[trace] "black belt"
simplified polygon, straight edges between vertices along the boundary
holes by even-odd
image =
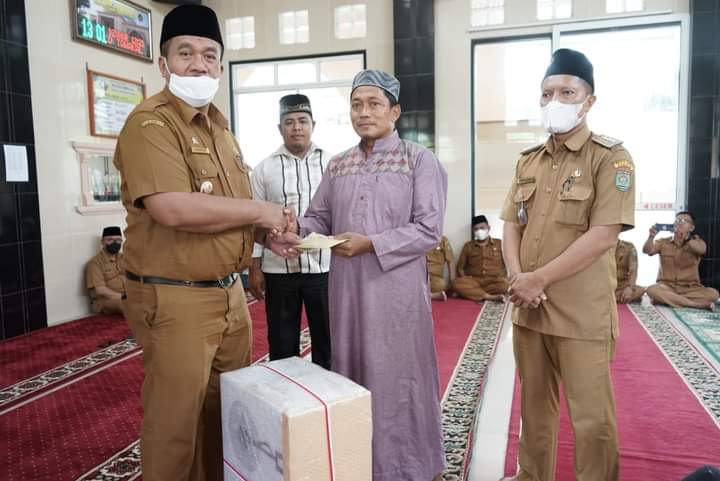
[[[126,270],[125,275],[127,279],[138,282],[148,284],[154,284],[205,288],[210,287],[216,287],[223,288],[232,286],[239,278],[238,273],[232,273],[224,278],[217,280],[199,281],[177,280],[151,276],[140,276]]]

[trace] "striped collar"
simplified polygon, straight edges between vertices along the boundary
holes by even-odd
[[[300,160],[304,160],[297,157],[293,154],[287,150],[286,146],[283,144],[271,155],[275,157],[282,156],[286,156],[291,158]],[[322,150],[312,141],[310,147],[305,157],[306,158],[316,152]]]

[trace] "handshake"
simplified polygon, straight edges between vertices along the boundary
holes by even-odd
[[[299,244],[301,239],[298,235],[298,231],[297,214],[293,208],[287,208],[273,203],[263,202],[260,215],[256,226],[266,230],[264,245],[277,255],[286,258],[294,258],[298,256],[300,252],[294,247]]]

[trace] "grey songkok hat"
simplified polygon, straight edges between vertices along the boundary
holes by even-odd
[[[368,69],[360,72],[354,77],[351,94],[357,87],[364,86],[373,86],[381,88],[393,97],[396,103],[399,101],[400,85],[399,81],[393,76],[383,71],[374,69]]]

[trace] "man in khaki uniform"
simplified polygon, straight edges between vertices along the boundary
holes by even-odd
[[[446,289],[448,288],[445,279],[445,267],[447,264],[449,280],[451,284],[455,278],[454,267],[454,257],[451,244],[446,236],[442,236],[441,240],[437,246],[426,254],[427,268],[429,276],[431,295],[431,299],[447,301],[447,296]]]
[[[621,303],[631,303],[640,301],[646,289],[636,285],[638,263],[636,247],[630,242],[618,240],[615,251],[617,285],[615,293],[616,302]]]
[[[502,254],[502,240],[490,238],[490,227],[485,215],[479,215],[472,218],[473,239],[464,245],[458,262],[457,271],[458,276],[452,287],[461,297],[477,301],[502,301],[508,288],[507,274]]]
[[[523,151],[500,216],[504,221],[503,249],[510,278],[511,301],[515,304],[513,333],[514,351],[521,381],[521,405],[522,429],[519,457],[520,472],[513,479],[525,481],[553,481],[555,474],[559,402],[559,384],[563,385],[575,439],[575,476],[578,481],[617,481],[619,468],[614,400],[609,367],[618,333],[615,296],[616,279],[613,252],[620,231],[634,226],[634,167],[630,156],[618,140],[590,133],[585,116],[595,102],[592,65],[582,53],[567,49],[555,51],[542,83],[541,100],[543,125],[551,134],[547,142]]]
[[[123,255],[120,251],[122,244],[122,235],[120,227],[104,227],[101,240],[102,248],[88,263],[86,267],[86,287],[89,291],[91,298],[91,306],[94,313],[109,314],[122,314],[122,304],[121,299],[125,291],[125,280],[123,262]]]
[[[134,335],[142,347],[145,377],[142,389],[144,417],[141,432],[142,474],[145,481],[221,480],[223,476],[218,374],[246,366],[251,362],[251,325],[243,288],[236,274],[249,265],[255,237],[259,239],[267,229],[286,230],[290,213],[280,205],[252,200],[247,167],[225,118],[212,103],[222,71],[223,45],[216,14],[205,6],[185,5],[170,11],[164,19],[161,36],[159,66],[167,88],[140,104],[129,116],[117,142],[114,162],[122,176],[122,199],[127,212],[125,256],[127,283],[123,308]],[[266,245],[279,254],[287,250],[273,241]]]
[[[656,284],[648,287],[647,292],[649,296],[655,303],[669,305],[673,307],[688,307],[715,310],[715,303],[719,296],[718,290],[703,286],[700,282],[698,266],[707,249],[706,243],[698,236],[692,234],[695,228],[694,217],[688,212],[684,211],[677,214],[672,237],[656,240],[657,231],[654,225],[650,228],[649,236],[643,247],[643,252],[649,255],[660,254],[660,266]]]

